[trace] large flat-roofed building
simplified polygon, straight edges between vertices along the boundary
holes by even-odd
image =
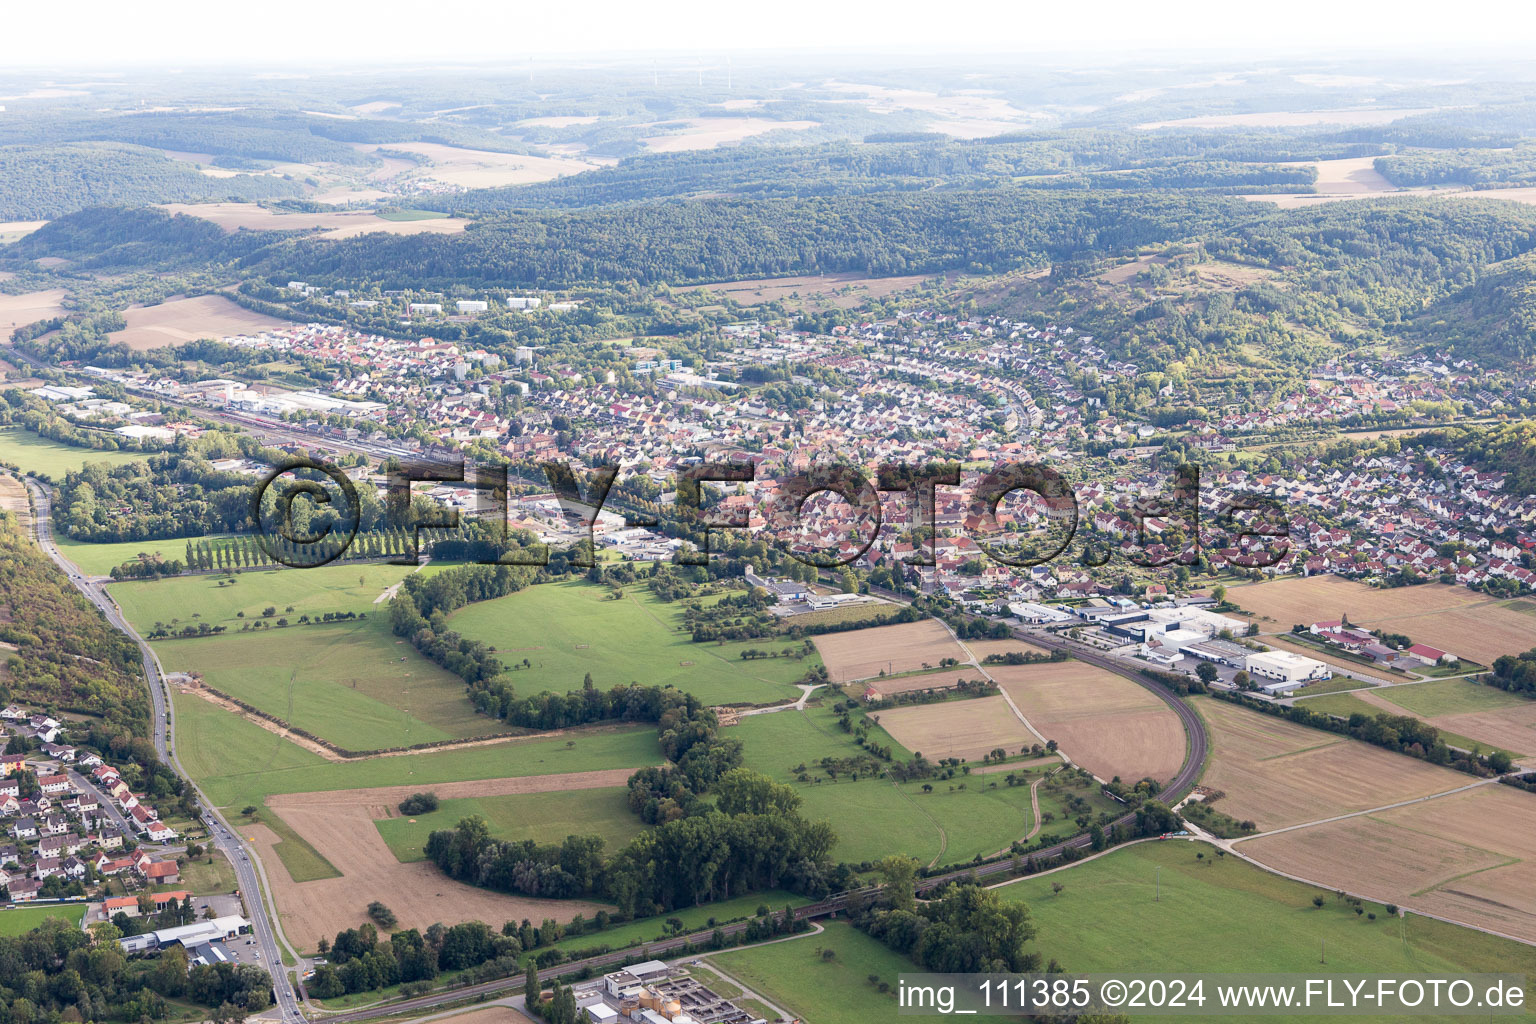
[[[1267,692],[1275,693],[1297,688],[1309,682],[1331,678],[1331,669],[1326,663],[1291,652],[1278,650],[1248,654],[1243,667],[1250,675],[1273,681],[1260,687]]]

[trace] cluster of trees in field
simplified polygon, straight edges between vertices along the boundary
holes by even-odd
[[[911,858],[893,854],[877,864],[886,886],[877,899],[850,914],[853,924],[894,951],[908,957],[925,971],[949,973],[997,972],[1039,972],[1045,968],[1041,956],[1023,948],[1035,935],[1028,908],[1024,903],[1003,901],[997,891],[974,884],[949,885],[939,898],[917,903],[914,889],[919,864]]]
[[[1502,655],[1494,661],[1492,674],[1483,677],[1486,683],[1508,691],[1530,697],[1536,698],[1536,648],[1517,655]]]
[[[67,144],[41,147],[14,146],[0,147],[0,220],[48,220],[91,207],[213,200],[248,201],[297,194],[301,186],[276,176],[240,174],[215,178],[149,148],[117,144]]]
[[[287,456],[266,450],[247,435],[215,432],[166,452],[114,466],[92,462],[66,475],[57,497],[54,520],[61,531],[72,538],[97,542],[132,541],[188,537],[237,531],[248,536],[189,543],[186,564],[193,569],[260,567],[272,561],[251,535],[251,501],[259,480],[248,474],[215,470],[212,459],[241,454],[277,465]],[[336,545],[356,526],[360,539],[359,553],[376,547],[382,555],[400,549],[408,539],[405,531],[396,529],[385,536],[375,535],[385,525],[386,511],[371,487],[357,487],[357,519],[344,502],[294,501],[289,510],[292,535],[321,535],[327,526]],[[284,488],[272,487],[263,492],[261,509],[265,523],[277,522],[276,509]]]
[[[511,697],[511,686],[502,679],[503,663],[484,642],[468,639],[447,626],[447,614],[471,601],[487,600],[522,590],[534,577],[531,569],[506,565],[465,565],[428,577],[409,575],[390,604],[391,627],[395,635],[408,639],[419,652],[444,668],[460,676],[471,687],[471,698],[479,709],[496,718],[505,715],[504,704]]]
[[[1524,186],[1536,184],[1536,146],[1525,144],[1509,149],[1466,149],[1407,152],[1377,157],[1373,164],[1378,173],[1400,187],[1436,185],[1463,185],[1478,188]]]
[[[0,639],[17,647],[23,656],[10,656],[0,683],[0,703],[16,700],[101,716],[121,728],[147,729],[149,712],[138,649],[131,639],[112,628],[85,597],[69,585],[61,570],[36,548],[9,512],[0,514],[0,605],[11,612],[0,625]]]
[[[539,846],[530,841],[512,842],[491,838],[484,820],[476,816],[462,820],[455,829],[432,832],[426,854],[450,877],[500,891],[549,896],[596,896],[616,903],[620,916],[647,915],[768,888],[787,888],[813,896],[825,895],[833,879],[846,881],[829,863],[836,834],[826,822],[810,823],[798,815],[799,798],[793,789],[742,767],[721,776],[714,790],[715,805],[698,814],[666,820],[638,836],[605,863],[601,838],[571,836],[558,846]]]
[[[264,1011],[271,1006],[271,979],[260,967],[230,964],[189,966],[186,950],[177,947],[167,950],[149,967],[129,961],[115,940],[120,934],[111,924],[97,924],[90,933],[57,918],[20,936],[0,937],[0,1024],[38,1024],[45,1021],[74,1020],[159,1021],[170,1017],[174,1008],[168,1000],[189,1000],[211,1010],[214,1021],[231,1021]]]
[[[498,933],[482,922],[474,921],[447,926],[437,922],[422,932],[415,928],[397,931],[381,942],[376,927],[370,923],[338,932],[333,942],[321,946],[329,962],[318,966],[306,988],[314,998],[325,999],[401,984],[425,989],[442,971],[457,971],[497,962],[505,974],[514,973],[523,947],[514,928]]]

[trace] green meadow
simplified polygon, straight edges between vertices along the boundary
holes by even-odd
[[[366,620],[229,633],[216,637],[158,641],[154,645],[167,672],[197,672],[206,684],[352,752],[383,749],[503,732],[505,724],[476,713],[464,694],[464,682],[418,653],[410,644],[392,635],[381,613]]]
[[[832,855],[838,860],[861,864],[899,851],[927,864],[954,864],[999,852],[1029,833],[1033,823],[1028,786],[1007,787],[1003,774],[958,776],[948,780],[926,780],[931,790],[924,793],[922,781],[899,783],[879,777],[831,779],[815,765],[824,757],[851,758],[864,754],[850,734],[842,731],[832,708],[814,704],[801,711],[789,710],[744,717],[724,735],[743,741],[745,765],[793,786],[802,800],[801,814],[808,819],[829,821],[840,837]],[[876,725],[870,732],[871,742],[892,748],[899,759],[911,756]],[[800,783],[794,769],[804,764],[812,782]]]
[[[56,534],[55,541],[60,551],[88,575],[107,575],[114,568],[126,562],[139,560],[140,554],[157,555],[166,560],[180,560],[185,562],[188,538],[115,542],[93,542],[73,540]],[[198,540],[213,538],[194,538]]]
[[[201,623],[224,624],[230,633],[238,631],[241,624],[261,619],[265,607],[275,608],[273,619],[286,616],[291,622],[299,616],[350,611],[387,618],[387,602],[374,603],[387,588],[403,580],[414,569],[407,567],[367,563],[325,566],[311,569],[285,569],[241,572],[231,576],[213,575],[180,577],[148,582],[126,582],[113,585],[110,592],[128,620],[145,635],[159,622],[172,626]]]
[[[19,936],[42,925],[47,919],[52,918],[63,920],[74,926],[78,926],[84,916],[86,907],[84,903],[49,906],[13,907],[0,910],[0,936]]]
[[[444,751],[415,753],[340,762],[327,760],[238,716],[195,696],[178,693],[174,697],[177,716],[176,749],[182,763],[217,807],[261,806],[269,795],[389,786],[420,786],[457,781],[636,767],[661,762],[654,725],[604,729],[546,738],[532,738]]]
[[[1524,699],[1497,689],[1457,679],[1380,688],[1372,692],[1402,708],[1402,713],[1425,719],[1435,715],[1491,710],[1524,704]],[[1347,717],[1357,713],[1373,716],[1390,713],[1382,708],[1364,701],[1354,694],[1342,693],[1306,699],[1298,702],[1312,711]],[[1440,737],[1449,745],[1467,750],[1479,749],[1486,753],[1502,749],[1492,743],[1439,728]],[[1437,688],[1422,694],[1408,693],[1428,688]],[[1519,752],[1505,751],[1517,759],[1524,754]],[[1419,710],[1419,708],[1442,709],[1438,710]]]
[[[56,481],[61,480],[67,472],[77,470],[87,463],[105,463],[117,465],[131,461],[144,459],[148,456],[142,452],[102,451],[71,445],[45,438],[22,427],[12,426],[0,428],[0,463],[19,466],[21,470],[46,476]]]
[[[507,666],[529,665],[511,673],[519,693],[577,690],[589,672],[600,689],[631,682],[674,686],[710,704],[758,704],[793,699],[798,693],[790,684],[821,662],[814,651],[802,658],[742,659],[740,653],[752,647],[761,650],[801,649],[798,641],[768,639],[735,643],[694,643],[681,628],[681,604],[662,602],[641,585],[625,588],[623,599],[613,600],[609,588],[574,581],[540,585],[494,600],[469,605],[450,616],[450,626],[467,637],[492,645]]]
[[[400,862],[425,860],[424,847],[432,831],[451,829],[466,816],[479,815],[486,819],[493,837],[511,841],[531,840],[542,845],[560,844],[568,835],[595,835],[603,839],[610,854],[625,845],[645,827],[629,808],[627,788],[616,787],[573,791],[444,799],[436,811],[411,818],[395,817],[375,821],[377,830]]]
[[[1026,902],[1038,930],[1033,945],[1044,957],[1056,957],[1068,971],[1146,973],[1207,972],[1291,973],[1318,976],[1347,973],[1426,977],[1458,972],[1517,972],[1536,977],[1536,948],[1410,914],[1405,921],[1389,918],[1383,906],[1367,902],[1364,909],[1378,917],[1373,922],[1324,890],[1277,876],[1232,857],[1217,857],[1210,844],[1181,841],[1141,843],[1049,875],[1028,877],[1000,889],[1005,899]],[[1326,897],[1321,909],[1311,904],[1315,895]],[[1203,1018],[1161,1017],[1165,1021]],[[1330,1018],[1290,1017],[1294,1021]],[[1450,1021],[1464,1018],[1413,1018]],[[1319,963],[1326,943],[1326,964]],[[1053,882],[1065,887],[1053,894]]]
[[[920,973],[916,964],[842,921],[827,922],[822,933],[708,956],[705,963],[722,971],[797,1018],[821,1024],[887,1024],[898,1017],[897,984],[899,975]],[[881,994],[869,978],[887,983],[889,990]],[[984,1022],[1006,1019],[972,1016],[967,1021]]]

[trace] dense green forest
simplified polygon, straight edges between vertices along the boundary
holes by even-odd
[[[1528,358],[1536,354],[1536,257],[1526,255],[1489,269],[1453,293],[1444,297],[1423,311],[1412,326],[1412,335],[1425,343],[1496,361]]]
[[[161,153],[138,146],[99,143],[35,147],[0,147],[0,221],[51,219],[89,207],[211,200],[249,201],[298,194],[300,185],[278,177],[241,174],[230,177],[209,177],[185,162],[172,160]]]
[[[1504,187],[1536,184],[1536,146],[1522,145],[1509,150],[1499,149],[1416,151],[1379,157],[1374,161],[1375,169],[1395,185],[1406,187],[1433,185],[1462,185],[1474,187]]]
[[[15,646],[6,666],[0,703],[15,700],[94,716],[141,736],[148,734],[149,702],[137,646],[125,635],[111,627],[93,605],[70,585],[61,570],[38,550],[11,513],[0,513],[0,608],[0,640]]]

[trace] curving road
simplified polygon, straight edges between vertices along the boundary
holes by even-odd
[[[168,740],[174,730],[174,709],[159,661],[153,650],[125,619],[103,585],[84,575],[54,544],[51,527],[51,492],[47,485],[29,476],[25,481],[33,499],[34,538],[40,549],[65,571],[73,585],[104,614],[108,622],[134,640],[140,649],[145,677],[148,682],[154,720],[152,738],[157,754],[191,785],[198,798],[214,844],[233,865],[263,964],[272,976],[277,1008],[283,1022],[301,1022],[305,1019],[282,962],[282,950],[274,923],[277,914],[269,904],[259,871],[261,867],[251,851],[211,804],[181,765]]]

